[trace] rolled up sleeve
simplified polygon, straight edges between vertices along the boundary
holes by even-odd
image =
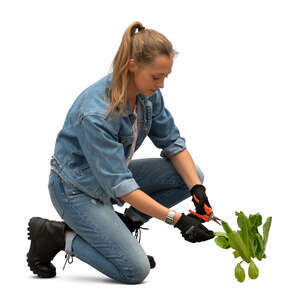
[[[151,128],[148,135],[150,139],[156,147],[162,149],[160,156],[163,157],[168,158],[182,151],[186,148],[185,138],[180,136],[179,130],[175,124],[174,120],[171,114],[165,106],[163,97],[161,93],[160,89],[158,89],[154,98],[152,102],[153,111]]]
[[[139,188],[139,186],[133,177],[132,173],[126,165],[123,145],[118,140],[118,136],[115,130],[111,124],[103,119],[102,115],[90,115],[84,116],[79,126],[79,130],[78,139],[84,155],[87,160],[89,165],[99,184],[105,191],[109,197],[118,198],[127,194]]]
[[[178,139],[167,147],[162,150],[160,154],[161,157],[167,157],[167,158],[180,152],[186,149],[185,138],[183,137],[179,137]]]

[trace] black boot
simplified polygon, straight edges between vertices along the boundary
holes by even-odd
[[[142,227],[140,226],[144,223],[140,222],[136,221],[136,222],[131,220],[129,217],[123,214],[116,211],[115,211],[123,222],[126,225],[130,232],[134,232],[135,230],[135,235],[136,239],[138,237],[138,233]],[[147,255],[150,265],[150,267],[151,269],[155,267],[156,263],[153,257],[154,256]],[[142,228],[145,229],[147,228]],[[139,241],[140,243],[140,240]]]
[[[58,252],[65,249],[65,238],[64,233],[67,226],[64,222],[52,221],[38,217],[34,217],[29,220],[28,226],[28,239],[31,240],[30,250],[27,254],[27,261],[31,271],[40,277],[44,278],[48,278],[56,276],[56,270],[55,266],[50,262],[55,256]]]

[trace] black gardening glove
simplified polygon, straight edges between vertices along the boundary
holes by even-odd
[[[182,235],[184,239],[192,243],[205,241],[214,238],[214,233],[201,224],[201,222],[198,218],[191,214],[186,215],[182,213],[182,215],[180,218],[174,226],[180,230]]]
[[[196,210],[196,212],[190,210],[190,212],[194,215],[198,217],[201,222],[206,222],[210,220],[210,214],[212,213],[212,209],[205,192],[206,191],[205,187],[201,184],[195,184],[190,191],[193,198],[192,200],[195,206]]]

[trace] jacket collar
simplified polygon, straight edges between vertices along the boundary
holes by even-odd
[[[139,102],[144,108],[145,104],[145,103],[149,97],[145,96],[142,94],[138,94],[137,97],[137,102]],[[133,115],[133,112],[131,110],[129,101],[127,98],[126,106],[124,111],[126,112],[127,116],[132,115]]]

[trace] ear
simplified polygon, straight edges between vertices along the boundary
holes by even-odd
[[[138,68],[138,67],[134,59],[132,58],[130,58],[128,62],[128,70],[132,72],[136,71]]]

